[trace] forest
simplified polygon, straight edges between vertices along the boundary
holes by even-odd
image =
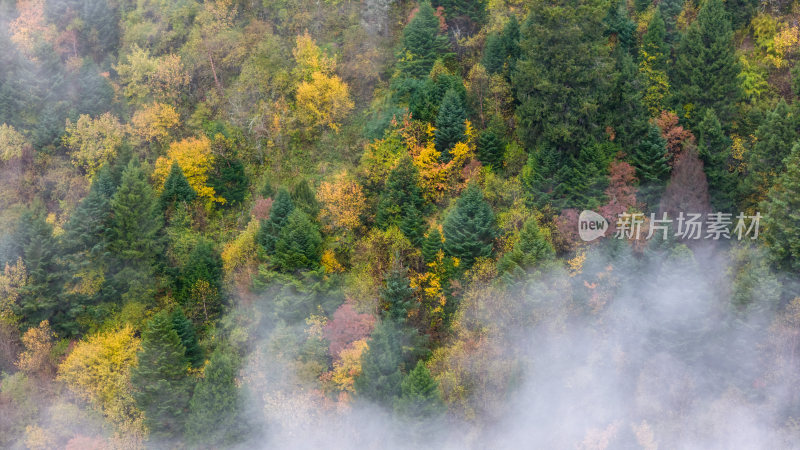
[[[483,449],[800,449],[800,2],[779,0],[0,0],[0,449]]]

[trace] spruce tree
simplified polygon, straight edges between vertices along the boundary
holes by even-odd
[[[384,320],[375,327],[368,343],[368,348],[361,356],[361,374],[354,382],[355,393],[360,397],[386,406],[391,405],[394,399],[402,393],[401,385],[403,378],[401,367],[403,360],[403,343],[402,334],[397,324],[389,320]]]
[[[504,144],[498,134],[492,130],[486,130],[479,135],[477,146],[477,154],[478,158],[483,164],[497,169],[502,167],[504,152]]]
[[[661,135],[660,129],[655,126],[651,126],[645,139],[635,148],[630,156],[631,163],[636,169],[636,173],[640,183],[639,192],[641,200],[648,205],[649,209],[654,210],[663,191],[669,172],[669,167],[666,158],[667,151],[666,142]]]
[[[299,208],[309,215],[311,219],[316,219],[319,213],[320,207],[319,203],[313,190],[305,178],[301,178],[298,182],[293,185],[291,191],[291,198],[295,206]]]
[[[638,69],[631,55],[620,46],[615,49],[615,70],[613,76],[613,85],[605,104],[606,123],[612,127],[614,135],[614,142],[623,149],[631,148],[637,145],[646,135],[648,131],[648,112],[644,105],[642,97],[643,85]]]
[[[395,411],[405,417],[421,422],[429,421],[440,417],[446,410],[438,384],[431,375],[428,369],[422,361],[418,361],[414,369],[405,376],[401,384],[401,394],[394,402]]]
[[[217,292],[222,288],[221,284],[222,278],[222,260],[220,254],[216,249],[211,241],[202,238],[192,250],[186,262],[180,271],[177,281],[178,300],[191,310],[191,300],[191,294],[197,283],[201,280],[207,282],[210,288]],[[212,311],[207,311],[212,315],[218,313],[221,305],[215,303],[212,307]]]
[[[182,309],[178,307],[171,313],[170,317],[172,324],[180,339],[181,343],[185,350],[185,355],[187,360],[191,366],[197,368],[202,366],[203,362],[203,353],[198,342],[194,326],[184,313]]]
[[[665,41],[669,44],[674,44],[680,39],[680,33],[677,26],[677,21],[678,17],[682,11],[684,6],[685,0],[661,0],[658,4],[658,10],[665,24],[666,35],[665,36]]]
[[[382,311],[384,320],[390,320],[398,324],[404,323],[413,304],[413,290],[406,275],[406,271],[396,262],[386,275],[383,287],[380,292],[380,297],[382,305]]]
[[[442,101],[436,121],[435,140],[436,149],[441,152],[441,158],[444,162],[448,162],[451,158],[450,151],[455,144],[465,139],[465,128],[466,112],[464,108],[463,101],[455,90],[452,89],[447,91]]]
[[[443,245],[442,240],[442,236],[438,228],[432,227],[425,238],[422,245],[422,252],[423,258],[426,263],[430,263],[436,260],[438,252],[442,249]]]
[[[766,201],[762,203],[761,208],[765,211],[763,228],[765,229],[765,238],[773,260],[779,268],[795,272],[800,270],[800,142],[793,146],[790,154],[785,161],[786,170],[780,175],[768,193]]]
[[[512,73],[521,54],[520,40],[521,36],[519,23],[516,16],[512,14],[510,18],[504,27],[502,34],[502,39],[505,47],[507,62],[507,78],[510,73]]]
[[[77,332],[77,325],[74,321],[75,311],[71,311],[70,305],[60,297],[62,269],[58,255],[57,241],[53,235],[53,226],[46,222],[44,206],[35,206],[25,210],[19,220],[14,239],[21,248],[21,255],[27,271],[27,277],[24,284],[19,290],[19,299],[11,305],[13,312],[22,319],[22,324],[24,328],[35,327],[44,320],[49,320],[54,330],[63,335],[70,336]]]
[[[225,199],[224,206],[228,208],[240,204],[244,199],[247,193],[249,182],[245,172],[245,166],[239,158],[232,157],[226,158],[218,158],[215,162],[214,176],[210,180],[210,184],[217,195]]]
[[[403,52],[401,56],[399,65],[402,75],[409,78],[421,78],[428,75],[436,59],[445,55],[449,47],[446,37],[440,34],[439,18],[435,14],[433,7],[427,2],[422,2],[414,16],[403,31]]]
[[[236,382],[237,366],[234,357],[230,352],[218,347],[211,355],[208,363],[203,372],[203,376],[195,386],[193,395],[189,405],[189,415],[186,424],[186,437],[192,444],[214,447],[227,447],[241,440],[246,428],[245,418],[241,414],[241,404],[240,389]]]
[[[116,259],[114,282],[116,289],[122,294],[147,297],[152,291],[154,284],[153,278],[155,265],[161,257],[163,250],[163,241],[162,236],[163,220],[159,204],[137,160],[132,160],[123,172],[121,183],[111,200],[112,217],[109,232],[109,240],[108,249]]]
[[[282,271],[291,272],[302,269],[313,269],[318,267],[322,248],[322,238],[316,224],[312,222],[308,215],[298,208],[291,212],[279,234],[275,246],[275,263]]]
[[[505,42],[504,43],[502,34],[498,33],[490,33],[486,40],[482,62],[483,65],[489,74],[501,73],[504,69],[507,58]]]
[[[288,191],[284,188],[279,188],[271,207],[269,218],[261,221],[259,230],[256,237],[257,242],[263,247],[268,254],[274,253],[275,243],[281,230],[290,214],[295,208],[294,203]]]
[[[519,135],[528,149],[547,148],[551,151],[575,155],[580,148],[601,137],[603,129],[597,113],[607,92],[612,65],[607,40],[602,36],[604,11],[600,2],[576,2],[559,0],[552,2],[534,2],[523,31],[521,56],[512,79],[515,96],[519,104],[516,111]]]
[[[443,248],[448,255],[459,258],[464,269],[469,269],[477,257],[487,257],[491,255],[496,234],[494,215],[490,206],[483,198],[483,193],[475,183],[469,185],[456,202],[455,206],[448,215],[443,225],[444,243]]]
[[[160,199],[163,208],[165,208],[177,202],[182,202],[189,203],[197,197],[197,193],[188,182],[181,168],[177,162],[174,162],[165,183]]]
[[[138,364],[131,369],[131,383],[133,387],[133,396],[139,409],[144,412],[146,425],[154,438],[168,439],[176,437],[183,431],[189,402],[189,385],[187,377],[188,362],[185,355],[185,350],[167,312],[161,311],[152,317],[143,331],[141,349],[137,356]]]
[[[673,85],[674,104],[681,109],[689,125],[695,125],[702,120],[705,109],[713,107],[721,123],[729,123],[734,116],[736,104],[740,96],[740,90],[738,77],[740,70],[735,50],[731,25],[721,0],[706,0],[702,4],[696,20],[692,23],[680,42],[671,78]]]
[[[737,187],[735,174],[730,172],[729,167],[731,156],[731,141],[724,133],[721,125],[713,110],[708,108],[702,121],[698,124],[697,129],[699,156],[704,164],[704,168],[708,181],[712,205],[716,211],[733,212],[736,191]]]
[[[755,133],[756,141],[748,157],[745,184],[745,193],[748,198],[746,206],[757,204],[762,199],[772,182],[773,174],[778,173],[782,170],[784,161],[798,137],[797,117],[794,111],[781,98],[774,110],[768,113]]]
[[[629,17],[625,1],[621,0],[611,4],[604,20],[605,28],[604,35],[612,37],[618,46],[622,48],[625,53],[634,54],[636,42],[635,37],[636,25]]]
[[[419,245],[424,228],[424,213],[428,207],[423,197],[419,184],[419,171],[408,158],[403,158],[398,163],[396,167],[389,173],[384,190],[380,193],[376,216],[376,223],[382,230],[392,226],[398,226],[414,245]]]
[[[498,272],[508,274],[513,277],[518,276],[537,264],[553,259],[555,255],[553,247],[547,240],[539,227],[536,219],[533,216],[524,223],[523,227],[518,234],[518,239],[512,250],[501,258],[498,264]]]

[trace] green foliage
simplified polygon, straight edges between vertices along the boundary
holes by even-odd
[[[543,262],[553,259],[556,255],[551,243],[546,238],[539,227],[537,221],[533,216],[525,221],[522,229],[518,233],[517,241],[511,251],[503,256],[498,263],[498,272],[504,275],[508,279],[524,279],[527,271],[531,268]]]
[[[288,191],[284,188],[280,188],[277,193],[270,210],[270,217],[261,221],[259,230],[255,240],[264,248],[267,253],[273,253],[279,234],[290,214],[295,208],[294,203]]]
[[[492,253],[494,240],[496,236],[495,219],[494,214],[489,204],[484,200],[482,190],[475,184],[470,184],[458,199],[454,207],[448,215],[443,225],[444,243],[443,247],[447,255],[459,258],[464,269],[469,269],[477,257],[489,257]]]
[[[761,199],[776,175],[780,173],[784,165],[784,159],[789,155],[793,145],[798,138],[797,118],[794,110],[787,105],[782,98],[773,110],[767,114],[755,133],[756,141],[748,157],[747,163],[747,174],[745,182],[745,189],[746,193],[756,198]]]
[[[669,45],[666,40],[666,26],[662,15],[661,8],[655,10],[655,12],[647,27],[647,30],[642,37],[642,42],[641,49],[649,55],[655,57],[655,61],[652,65],[653,69],[666,71],[670,49]]]
[[[604,35],[613,37],[619,47],[625,52],[629,54],[634,54],[636,43],[635,38],[636,24],[629,18],[625,0],[616,3],[612,3],[604,20],[605,28]]]
[[[369,348],[362,354],[361,363],[362,373],[355,381],[354,385],[356,394],[360,397],[384,405],[391,405],[395,398],[402,394],[402,385],[403,376],[401,372],[401,366],[403,362],[403,335],[397,324],[388,319],[377,324],[368,342]]]
[[[181,308],[177,308],[171,313],[170,318],[173,327],[179,336],[181,343],[185,350],[185,357],[192,367],[198,367],[202,366],[204,357],[203,352],[199,345],[194,326],[186,316]]]
[[[476,23],[481,23],[485,20],[486,12],[487,0],[432,0],[433,7],[443,7],[446,17],[450,20],[461,18],[467,18]]]
[[[440,73],[422,80],[405,79],[403,84],[395,87],[398,97],[408,97],[408,108],[413,119],[428,122],[434,122],[437,117],[445,95],[451,89],[456,91],[463,103],[467,94],[461,77],[447,73]]]
[[[382,229],[392,226],[398,226],[414,245],[418,245],[421,241],[422,234],[424,229],[424,213],[428,208],[419,185],[419,171],[409,158],[402,158],[394,169],[390,172],[384,188],[381,192],[375,217],[376,225]]]
[[[246,429],[246,422],[240,414],[241,406],[240,390],[236,380],[238,365],[230,350],[218,347],[211,355],[208,363],[204,369],[203,376],[195,386],[193,395],[189,405],[189,415],[186,424],[186,435],[189,441],[197,445],[204,445],[214,447],[223,446],[229,446],[243,440]]]
[[[521,52],[519,43],[520,39],[520,31],[519,24],[515,15],[512,15],[504,27],[501,33],[492,33],[487,37],[482,62],[484,66],[489,74],[503,73],[507,78],[513,71]]]
[[[401,395],[394,402],[394,408],[397,413],[420,422],[428,421],[440,417],[446,410],[438,385],[423,362],[419,361],[415,367],[403,379],[401,385]]]
[[[730,122],[735,112],[735,106],[741,95],[738,78],[740,70],[733,41],[733,31],[724,8],[722,0],[707,0],[702,4],[696,20],[692,23],[680,42],[671,78],[673,84],[674,104],[679,108],[690,125],[698,124],[702,119],[706,108],[713,108],[720,120],[724,123]]]
[[[491,130],[486,130],[479,135],[477,146],[477,154],[478,158],[482,163],[495,169],[498,169],[502,167],[505,144],[495,131]]]
[[[248,191],[249,181],[245,171],[245,167],[240,158],[219,158],[215,160],[214,170],[210,179],[210,184],[214,189],[215,193],[225,199],[224,206],[229,207],[235,206],[242,203]]]
[[[313,269],[319,266],[322,246],[322,238],[316,224],[312,222],[308,215],[297,207],[289,214],[285,224],[281,229],[275,244],[275,264],[282,270],[286,272],[292,272],[302,269]]]
[[[430,263],[436,260],[438,252],[443,249],[442,236],[438,228],[432,227],[429,231],[422,244],[422,252],[423,258],[426,263]]]
[[[291,198],[294,203],[294,205],[301,209],[313,219],[317,218],[320,208],[320,206],[314,191],[305,178],[301,178],[298,182],[293,185],[291,189]]]
[[[396,262],[386,276],[380,295],[384,320],[390,320],[397,324],[401,324],[405,322],[409,311],[414,303],[413,290],[407,277],[407,271]]]
[[[708,181],[712,205],[716,211],[733,212],[735,204],[735,194],[737,190],[737,182],[736,175],[729,170],[731,163],[731,141],[725,134],[720,123],[713,110],[708,108],[703,119],[697,126],[697,131],[699,155],[704,164],[704,168]]]
[[[556,151],[575,155],[583,146],[588,145],[599,136],[602,130],[597,115],[608,87],[612,63],[608,48],[602,35],[602,4],[594,1],[577,3],[559,0],[554,2],[534,2],[523,30],[522,53],[512,78],[516,98],[520,104],[517,109],[518,133],[527,148],[549,147]]]
[[[170,172],[165,182],[163,190],[160,199],[162,206],[166,207],[177,202],[183,202],[188,203],[194,200],[197,196],[196,192],[189,183],[177,161],[172,164]]]
[[[111,200],[112,217],[109,232],[109,240],[108,249],[114,254],[116,261],[113,283],[116,291],[125,296],[145,298],[151,295],[154,283],[155,262],[160,259],[163,249],[163,240],[162,236],[163,220],[158,201],[146,180],[146,176],[136,160],[132,160],[123,172],[121,183]]]
[[[658,127],[650,126],[649,132],[639,145],[633,149],[630,159],[636,170],[637,177],[640,183],[639,190],[640,198],[651,210],[655,208],[662,193],[669,171],[669,167],[666,158],[667,152],[666,143]]]
[[[615,49],[615,67],[613,83],[605,108],[606,122],[612,127],[614,135],[614,142],[624,149],[635,147],[648,132],[648,113],[643,103],[643,84],[637,67],[631,55],[620,46]]]
[[[436,59],[445,55],[449,47],[446,37],[439,33],[439,20],[434,13],[432,6],[427,2],[422,2],[413,18],[403,30],[403,53],[399,62],[400,72],[403,76],[410,78],[421,78],[428,75]]]
[[[441,104],[436,120],[435,140],[436,148],[441,154],[441,158],[445,163],[451,159],[450,151],[455,144],[465,139],[465,128],[466,112],[464,107],[463,100],[456,91],[451,89],[446,92]]]
[[[783,269],[794,271],[800,270],[800,144],[794,144],[790,155],[785,160],[786,170],[782,173],[768,193],[766,202],[761,205],[765,212],[764,226],[766,230],[764,234],[773,259],[777,266]]]
[[[142,347],[137,355],[138,363],[131,371],[131,380],[134,390],[133,394],[137,405],[145,414],[145,423],[154,438],[175,438],[183,432],[190,395],[187,373],[189,364],[180,338],[167,312],[161,311],[152,317],[142,333]]]

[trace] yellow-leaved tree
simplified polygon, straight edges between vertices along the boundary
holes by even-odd
[[[181,168],[188,182],[196,192],[198,196],[210,202],[225,203],[224,199],[217,196],[213,188],[207,185],[209,171],[213,168],[214,158],[212,152],[210,139],[203,136],[198,138],[189,138],[171,143],[166,156],[159,157],[156,162],[153,177],[160,189],[162,189],[172,166],[175,161]]]
[[[137,363],[136,354],[140,345],[140,339],[136,337],[134,330],[129,324],[120,329],[99,333],[79,343],[58,368],[58,379],[66,384],[72,392],[89,402],[122,432],[138,434],[143,428],[143,419],[142,412],[136,408],[130,385],[130,369]]]
[[[349,178],[346,173],[342,172],[331,181],[321,183],[317,196],[322,205],[320,219],[325,230],[329,232],[342,231],[355,231],[361,224],[361,216],[366,208],[366,199],[361,186],[355,181]]]
[[[73,164],[84,171],[87,177],[91,179],[99,168],[115,156],[127,133],[127,127],[109,112],[107,112],[93,119],[88,115],[80,115],[76,123],[72,123],[70,119],[66,120],[65,135],[63,139],[64,145],[70,150]]]
[[[324,127],[337,131],[341,122],[353,108],[354,104],[350,97],[348,85],[335,73],[335,60],[325,55],[306,31],[303,35],[297,37],[296,46],[293,52],[297,66],[294,72],[300,81],[295,94],[297,119],[309,133]]]
[[[132,119],[132,133],[140,142],[144,143],[156,141],[160,144],[164,144],[169,137],[170,130],[179,124],[180,117],[173,106],[162,103],[152,103],[135,112]]]

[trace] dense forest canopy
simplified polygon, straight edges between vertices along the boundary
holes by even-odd
[[[203,448],[800,448],[800,4],[786,0],[0,0],[0,447],[18,449]]]

